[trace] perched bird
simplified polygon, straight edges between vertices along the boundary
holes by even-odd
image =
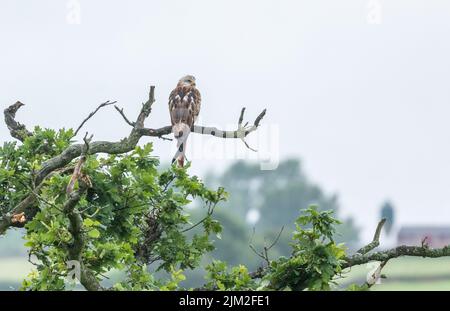
[[[169,108],[173,133],[177,141],[177,146],[178,150],[172,161],[172,163],[177,160],[179,166],[183,167],[184,163],[187,138],[199,114],[201,106],[201,97],[200,93],[196,87],[195,77],[191,75],[186,75],[179,80],[175,89],[170,93],[169,100]]]

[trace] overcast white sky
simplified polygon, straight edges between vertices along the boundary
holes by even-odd
[[[75,126],[103,100],[117,100],[130,117],[134,117],[147,95],[149,85],[155,83],[157,100],[146,126],[153,127],[168,125],[167,96],[183,74],[195,74],[203,99],[200,123],[224,127],[236,123],[241,107],[247,106],[247,117],[252,119],[264,108],[269,108],[260,135],[253,133],[250,142],[273,155],[302,157],[308,175],[330,192],[338,192],[344,214],[352,214],[360,225],[366,227],[365,237],[369,239],[377,220],[379,204],[389,197],[397,208],[397,220],[404,224],[450,224],[450,125],[448,121],[450,110],[450,2],[445,0],[400,0],[378,1],[361,0],[223,1],[129,1],[83,0],[75,1],[47,0],[33,1],[1,0],[0,5],[0,103],[5,107],[19,99],[27,105],[18,114],[19,120],[30,127],[37,124],[55,128]],[[240,143],[198,135],[190,138],[194,173],[202,174],[209,168],[222,169],[233,162],[229,159],[216,159],[221,149],[235,146],[237,153],[256,158]],[[99,113],[86,127],[98,139],[119,139],[127,135],[129,128],[115,111],[107,108]],[[155,153],[165,161],[171,158],[173,150],[168,142],[157,142]],[[380,24],[368,23],[368,16],[377,3],[381,4]],[[73,11],[80,3],[80,24],[73,24]],[[10,140],[5,125],[0,127],[0,140]],[[214,157],[203,154],[214,149]]]

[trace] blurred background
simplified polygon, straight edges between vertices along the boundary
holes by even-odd
[[[271,256],[288,255],[292,225],[300,210],[311,204],[334,210],[342,221],[339,240],[345,241],[350,251],[370,241],[380,217],[389,218],[381,240],[382,248],[402,244],[419,245],[425,237],[432,248],[450,244],[450,197],[447,193],[450,177],[449,114],[450,42],[447,38],[450,28],[450,3],[445,0],[332,0],[156,1],[57,0],[25,1],[1,0],[0,5],[0,103],[5,107],[19,100],[27,105],[18,112],[18,120],[30,128],[36,125],[53,128],[76,127],[101,101],[116,100],[130,118],[137,114],[151,84],[156,86],[156,102],[146,125],[155,128],[170,124],[166,101],[178,79],[185,74],[194,74],[203,99],[199,124],[235,130],[240,108],[247,107],[246,119],[252,122],[264,107],[268,110],[260,129],[248,137],[248,144],[259,152],[250,151],[240,140],[227,140],[201,135],[190,135],[186,157],[193,162],[189,173],[198,175],[211,186],[223,185],[230,194],[230,200],[216,212],[225,226],[214,256],[233,264],[242,263],[254,267],[262,263],[249,246],[261,247],[270,244],[284,225],[280,240],[271,251]],[[389,277],[373,289],[450,289],[450,259],[402,258],[390,262],[383,271]],[[30,269],[20,230],[10,230],[6,236],[0,237],[0,289],[16,289]],[[84,127],[98,140],[118,140],[128,135],[129,127],[113,109],[103,109]],[[176,150],[171,142],[146,138],[142,142],[154,141],[156,155],[166,164]],[[370,265],[353,269],[344,281],[361,280],[376,267]],[[12,140],[4,124],[0,129],[0,140]],[[201,282],[199,271],[193,271],[192,282]],[[201,213],[201,208],[193,208],[192,213]]]

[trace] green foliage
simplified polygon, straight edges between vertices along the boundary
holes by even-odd
[[[81,173],[90,180],[91,186],[84,192],[74,209],[75,215],[79,216],[81,229],[78,236],[70,229],[72,225],[66,212],[68,197],[66,191],[76,159],[44,180],[38,191],[34,182],[35,173],[45,161],[59,154],[72,143],[73,130],[44,130],[36,127],[32,136],[26,139],[23,144],[7,143],[0,149],[0,210],[2,214],[9,213],[16,204],[34,190],[37,197],[36,206],[37,212],[26,224],[26,246],[36,267],[22,284],[22,290],[55,290],[72,289],[73,283],[66,280],[69,273],[68,263],[76,240],[82,241],[80,253],[82,268],[90,271],[100,282],[109,271],[121,271],[124,277],[110,287],[115,290],[178,290],[186,280],[185,271],[201,267],[203,256],[215,249],[215,239],[221,240],[230,236],[222,236],[222,224],[215,218],[214,209],[229,197],[222,186],[212,191],[196,176],[189,176],[186,168],[170,167],[163,171],[159,170],[159,160],[151,156],[152,144],[137,147],[129,153],[117,155],[88,155]],[[333,283],[333,277],[341,272],[341,261],[345,254],[343,245],[334,243],[335,233],[340,222],[333,218],[333,210],[325,211],[311,205],[296,221],[289,255],[270,261],[262,278],[257,278],[249,272],[249,268],[241,264],[229,267],[224,261],[215,260],[205,267],[206,289],[225,290],[258,290],[262,289],[315,290],[328,290]],[[195,219],[189,213],[194,202],[201,205],[201,215]],[[297,176],[291,169],[281,167],[282,172],[288,176]],[[278,186],[272,185],[266,193],[271,193]],[[231,242],[238,242],[241,236],[237,235]],[[76,183],[75,190],[80,188]]]
[[[293,233],[291,247],[292,252],[290,257],[281,257],[270,262],[270,266],[266,267],[265,275],[257,281],[252,279],[245,266],[241,265],[229,268],[223,261],[213,261],[206,269],[208,282],[205,289],[233,290],[330,290],[335,276],[341,273],[343,260],[345,256],[345,249],[343,244],[337,244],[332,240],[336,227],[340,222],[332,217],[332,211],[318,211],[317,206],[311,206],[303,211],[301,216],[297,218],[296,223],[297,230]]]
[[[301,290],[305,289],[314,290],[329,290],[333,277],[341,272],[341,264],[345,254],[345,247],[341,244],[336,244],[333,240],[333,235],[335,231],[335,225],[341,223],[332,217],[332,211],[318,211],[316,206],[312,206],[305,210],[303,215],[298,218],[296,222],[296,230],[293,235],[292,250],[292,256],[288,258],[283,257],[278,260],[271,263],[270,287],[276,289],[281,289],[288,288],[294,290]],[[309,229],[304,229],[307,224],[311,225]]]
[[[213,208],[227,196],[223,188],[214,191],[206,188],[198,178],[188,176],[184,169],[172,167],[163,172],[158,172],[159,161],[150,155],[152,150],[150,143],[127,154],[102,156],[90,155],[82,171],[90,178],[92,185],[80,200],[76,210],[82,216],[84,247],[82,254],[84,265],[93,271],[100,278],[105,273],[114,269],[127,271],[127,280],[118,284],[116,288],[137,289],[147,289],[156,288],[143,283],[155,283],[150,276],[140,273],[145,263],[157,263],[156,270],[160,269],[172,273],[173,281],[165,285],[169,290],[174,287],[173,282],[181,281],[180,275],[173,272],[177,269],[191,269],[198,265],[202,255],[214,248],[209,234],[221,234],[221,225],[208,213],[202,222],[202,231],[189,238],[182,232],[193,225],[185,208],[195,199],[202,201],[207,208]],[[75,166],[75,161],[68,165],[68,172],[55,174],[46,180],[40,190],[37,206],[39,211],[26,225],[26,244],[31,255],[37,259],[36,269],[23,284],[24,289],[41,289],[58,290],[64,288],[67,273],[68,249],[73,242],[68,220],[62,211],[67,198],[65,190],[71,176],[70,167]],[[0,191],[2,212],[8,212],[34,188],[32,177],[43,162],[60,153],[71,143],[72,130],[58,132],[36,128],[33,135],[25,140],[23,144],[7,143],[0,150]],[[153,238],[149,232],[157,234]]]
[[[257,283],[251,278],[248,271],[246,267],[242,265],[235,266],[230,269],[227,266],[225,262],[215,260],[209,265],[206,268],[207,273],[206,278],[208,282],[205,286],[206,289],[213,290],[242,290],[255,288]]]
[[[49,129],[42,129],[36,126],[34,130],[35,135],[27,138],[20,146],[15,142],[5,142],[0,149],[0,213],[3,214],[7,213],[23,199],[33,185],[32,178],[34,174],[40,167],[41,163],[55,156],[60,153],[70,144],[73,133],[72,129],[67,130],[63,129],[56,131]]]

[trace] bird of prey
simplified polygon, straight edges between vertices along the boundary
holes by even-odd
[[[177,141],[177,152],[172,161],[172,163],[177,160],[179,166],[183,167],[184,163],[187,138],[199,114],[201,106],[201,97],[200,93],[196,87],[195,77],[191,75],[186,75],[179,80],[174,90],[170,93],[169,100],[169,108],[173,133]]]

